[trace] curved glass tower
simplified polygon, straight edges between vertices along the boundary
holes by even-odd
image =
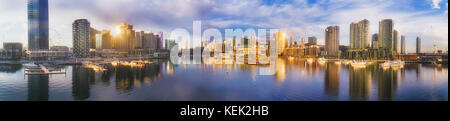
[[[34,51],[44,50],[48,50],[49,48],[49,21],[48,0],[27,0],[28,14],[28,49]]]

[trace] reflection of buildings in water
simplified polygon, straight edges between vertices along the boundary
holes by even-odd
[[[286,60],[284,59],[279,58],[278,60],[277,67],[277,71],[275,75],[277,83],[283,83],[285,81],[286,77]]]
[[[94,72],[91,69],[85,68],[81,66],[73,66],[72,77],[72,96],[77,100],[82,100],[86,99],[90,97],[90,82],[94,82],[95,76]]]
[[[404,80],[405,80],[406,70],[407,69],[401,69],[401,79]]]
[[[92,85],[96,85],[109,86],[110,84],[110,80],[111,80],[113,75],[111,74],[112,72],[112,70],[106,70],[108,71],[100,72],[101,71],[97,72],[93,71],[89,74],[93,77],[92,81],[88,82]]]
[[[351,100],[356,100],[360,101],[369,100],[370,96],[370,87],[371,89],[370,80],[370,73],[368,69],[364,68],[354,68],[350,67],[349,72],[349,93]]]
[[[419,81],[421,77],[420,75],[421,73],[422,64],[418,64],[416,68],[416,73],[417,81]]]
[[[175,68],[173,63],[172,63],[168,61],[166,62],[164,62],[163,65],[165,68],[165,73],[168,75],[173,75],[174,71],[174,67]]]
[[[378,81],[378,99],[381,101],[390,101],[394,99],[395,92],[397,88],[398,84],[398,72],[394,70],[390,69],[384,70],[382,68],[378,67],[379,68],[375,68],[375,71],[371,71],[374,73],[372,74],[375,80]]]
[[[31,101],[48,101],[49,97],[49,76],[47,75],[28,75],[28,100]]]
[[[160,74],[161,70],[161,64],[157,63],[158,64],[149,64],[142,68],[136,68],[125,66],[120,66],[116,68],[116,80],[116,89],[120,90],[121,91],[127,91],[132,90],[134,86],[140,87],[142,83],[150,84],[152,80],[156,80],[154,79],[159,78],[163,75]]]
[[[21,69],[22,69],[22,65],[18,64],[19,65],[0,65],[0,72],[13,73],[15,73]]]
[[[340,71],[340,65],[337,65],[333,63],[327,63],[325,66],[325,73],[324,86],[325,92],[329,95],[337,97],[339,93],[339,83],[340,75],[339,77]]]

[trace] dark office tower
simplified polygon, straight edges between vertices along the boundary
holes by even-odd
[[[378,45],[380,45],[378,37],[378,34],[373,34],[372,37],[372,48],[378,49],[380,46]]]
[[[28,0],[27,4],[28,10],[28,49],[36,51],[41,50],[48,50],[49,48],[49,21],[48,0]]]

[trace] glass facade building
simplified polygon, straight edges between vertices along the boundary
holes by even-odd
[[[27,2],[28,14],[28,49],[37,51],[42,50],[48,50],[49,48],[49,17],[48,4],[48,0],[28,0]]]

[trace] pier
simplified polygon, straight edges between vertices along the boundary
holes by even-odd
[[[26,68],[25,71],[25,75],[43,75],[60,74],[66,74],[66,71],[64,71],[60,69],[50,69],[47,67],[41,64],[38,65],[34,64],[24,64],[25,68]]]

